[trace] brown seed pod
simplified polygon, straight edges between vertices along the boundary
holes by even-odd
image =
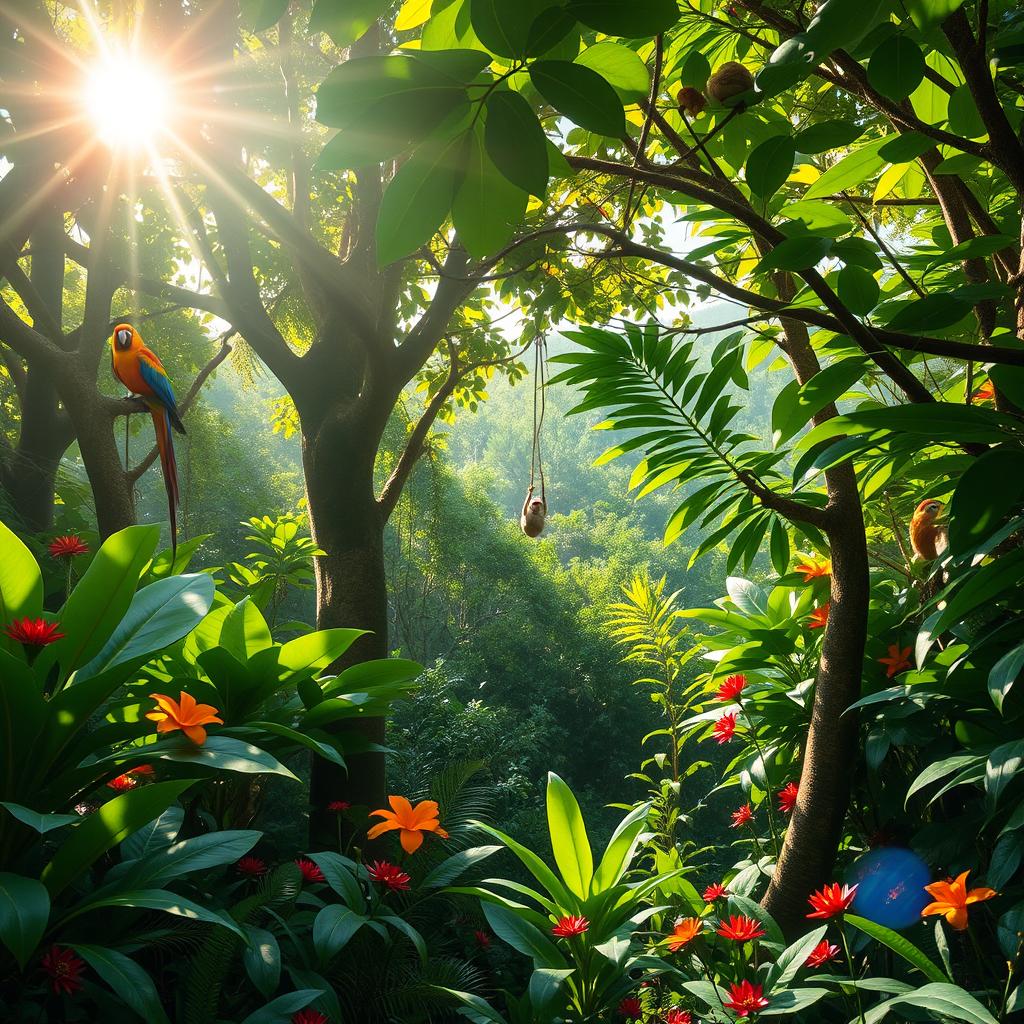
[[[677,97],[679,109],[692,117],[696,117],[705,109],[707,102],[703,94],[697,89],[693,87],[684,87],[679,90]]]
[[[709,79],[707,83],[707,92],[710,97],[719,103],[723,103],[754,88],[754,80],[752,75],[746,67],[734,61],[730,61],[720,66]]]

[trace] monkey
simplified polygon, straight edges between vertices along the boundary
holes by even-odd
[[[534,486],[531,484],[528,490],[521,514],[521,527],[524,534],[531,538],[536,538],[541,534],[544,528],[547,511],[545,500],[533,498]]]
[[[706,97],[697,89],[689,86],[680,89],[677,95],[678,104],[680,111],[685,113],[692,117],[697,117],[705,108],[707,104]]]
[[[911,520],[909,530],[911,544],[916,556],[925,561],[934,560],[945,551],[948,545],[947,528],[943,525],[937,525],[936,520],[944,509],[943,503],[936,500],[928,499],[919,504]]]
[[[709,78],[706,85],[706,92],[714,100],[719,103],[723,103],[754,89],[754,80],[750,71],[743,65],[733,61],[729,61],[721,65]]]

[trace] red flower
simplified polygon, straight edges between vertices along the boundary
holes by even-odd
[[[752,820],[753,814],[750,804],[746,803],[731,814],[733,824],[729,827],[738,828],[748,823]]]
[[[678,952],[700,935],[703,929],[703,924],[700,918],[681,918],[675,922],[673,932],[667,939],[667,946],[671,952]]]
[[[622,1016],[628,1019],[638,1019],[642,1017],[643,1009],[641,1001],[635,996],[623,998],[618,1007],[618,1013]]]
[[[743,915],[732,915],[727,923],[721,922],[717,930],[719,936],[736,941],[743,942],[752,940],[764,936],[766,932],[757,920]]]
[[[482,930],[474,930],[474,940],[479,947],[486,950],[491,946],[491,939],[488,933]]]
[[[41,959],[42,968],[49,977],[52,990],[55,994],[71,995],[82,988],[81,975],[86,965],[72,951],[54,945]]]
[[[326,809],[329,812],[337,814],[342,814],[348,811],[352,806],[350,802],[346,801],[333,801],[328,803]]]
[[[691,1013],[677,1008],[673,1008],[668,1010],[664,1018],[664,1024],[692,1024],[693,1019]]]
[[[328,1017],[319,1011],[311,1008],[307,1008],[297,1012],[291,1017],[292,1024],[330,1024]]]
[[[820,967],[838,957],[840,953],[840,948],[836,945],[830,943],[827,939],[823,939],[812,951],[805,962],[805,966],[812,968]]]
[[[827,577],[831,575],[832,568],[830,559],[824,559],[813,556],[802,556],[803,562],[797,565],[794,571],[802,575],[805,584],[816,578]]]
[[[993,382],[990,379],[985,381],[977,391],[975,391],[972,397],[975,401],[994,401],[995,391]]]
[[[732,713],[721,716],[714,725],[713,734],[717,741],[720,745],[725,743],[732,739],[735,733],[737,717],[736,713]]]
[[[381,883],[385,887],[393,891],[407,891],[410,887],[410,875],[401,870],[397,865],[377,860],[373,862],[367,870],[371,880]]]
[[[830,607],[830,602],[826,602],[825,604],[813,610],[810,615],[808,621],[808,628],[813,629],[824,628],[828,622]]]
[[[34,620],[27,617],[20,620],[12,621],[5,629],[6,635],[12,640],[29,647],[43,647],[66,636],[59,631],[59,622],[48,622],[41,618]]]
[[[319,866],[314,862],[306,858],[297,858],[294,862],[300,869],[303,882],[314,883],[324,882],[325,878]]]
[[[910,646],[901,649],[898,644],[889,644],[888,649],[888,656],[877,659],[881,664],[887,666],[886,677],[891,678],[900,672],[912,668],[910,657],[912,650]]]
[[[724,898],[728,895],[728,891],[722,883],[717,882],[707,886],[703,893],[703,898],[706,903],[710,903],[722,898]]]
[[[718,689],[716,696],[717,700],[724,702],[729,702],[734,700],[738,697],[745,687],[747,681],[745,675],[741,674],[736,674],[727,677]]]
[[[562,916],[552,930],[552,934],[560,938],[565,938],[583,934],[589,929],[590,925],[589,921],[584,916]]]
[[[89,547],[76,535],[57,536],[49,545],[48,551],[53,558],[70,558],[88,553]]]
[[[108,787],[118,792],[125,792],[134,788],[138,784],[136,779],[132,778],[130,773],[126,773],[112,779],[105,783]]]
[[[253,855],[247,855],[240,858],[236,863],[235,867],[237,872],[242,875],[254,879],[259,877],[266,873],[267,869],[267,863],[262,859]]]
[[[724,1003],[724,1007],[734,1010],[739,1018],[744,1018],[763,1009],[769,1005],[769,1000],[763,997],[763,985],[754,985],[745,979],[742,983],[730,985],[730,1000]]]
[[[827,919],[843,913],[850,907],[857,889],[857,885],[850,886],[834,883],[825,886],[817,892],[808,897],[814,912],[807,914],[807,918],[814,918]]]
[[[782,813],[791,814],[795,806],[799,789],[798,783],[790,782],[778,792],[779,808]]]
[[[149,764],[143,764],[129,770],[128,775],[150,777],[155,776],[155,770],[153,766]]]

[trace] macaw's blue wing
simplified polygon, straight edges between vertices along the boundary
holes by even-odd
[[[185,433],[177,408],[175,396],[170,382],[167,376],[146,360],[145,356],[140,356],[138,363],[140,374],[143,380],[151,389],[155,397],[167,411],[170,423],[179,433]]]

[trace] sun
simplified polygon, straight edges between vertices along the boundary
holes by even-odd
[[[102,62],[95,65],[87,77],[82,99],[86,114],[93,124],[96,136],[111,149],[135,145],[152,145],[167,127],[172,98],[170,84],[164,76],[140,58],[129,54],[110,54]]]

